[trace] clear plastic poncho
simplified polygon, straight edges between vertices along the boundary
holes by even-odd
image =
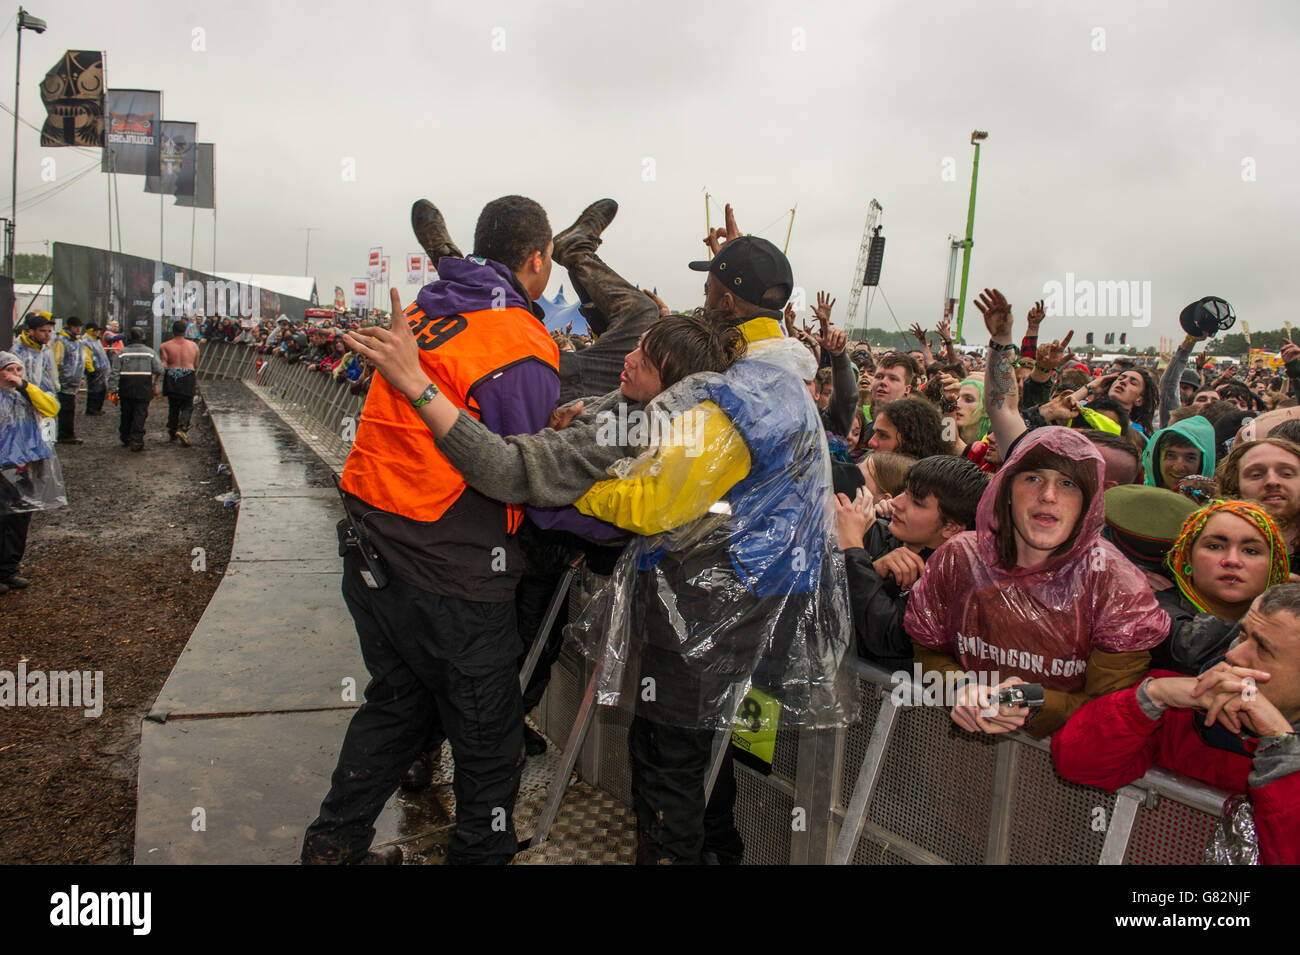
[[[66,491],[60,465],[44,426],[44,421],[54,421],[40,415],[22,391],[0,389],[0,515],[56,508],[67,504]]]
[[[1104,461],[1091,441],[1067,427],[1041,427],[1026,434],[990,482],[978,505],[975,531],[959,533],[934,552],[910,595],[903,625],[914,641],[955,658],[965,670],[981,673],[996,672],[1000,681],[1015,676],[1048,689],[1074,693],[1084,690],[1087,660],[1094,648],[1111,653],[1148,650],[1169,634],[1170,618],[1159,606],[1142,572],[1099,534],[1104,520]],[[998,500],[1017,473],[1028,469],[1025,457],[1040,447],[1094,470],[1097,491],[1078,520],[1078,533],[1066,551],[1033,570],[998,566]]]
[[[805,348],[784,338],[752,343],[745,357],[724,374],[705,373],[688,377],[656,397],[646,409],[675,421],[708,401],[717,406],[742,438],[749,455],[748,472],[719,499],[707,480],[677,490],[673,504],[695,496],[708,512],[669,531],[632,539],[609,580],[567,632],[597,667],[596,700],[605,705],[618,705],[666,725],[713,730],[731,727],[747,693],[756,690],[766,706],[780,704],[777,726],[829,727],[851,722],[857,715],[857,686],[844,662],[853,634],[844,561],[836,546],[829,458],[823,426],[803,380],[815,372]],[[615,466],[624,475],[657,466],[654,447]],[[717,458],[720,448],[706,444],[694,449],[704,461]]]

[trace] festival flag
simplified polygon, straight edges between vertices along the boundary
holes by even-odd
[[[40,146],[45,147],[76,146],[102,148],[104,144],[104,92],[102,55],[101,51],[81,51],[67,50],[59,62],[48,71],[41,85],[41,97],[47,110],[47,117],[41,131]]]
[[[389,277],[391,256],[383,256],[382,261],[381,270],[379,278],[379,284],[385,285],[389,285]]]
[[[177,195],[174,205],[188,207],[215,209],[214,143],[197,143],[195,155],[193,196]]]
[[[437,279],[436,262],[430,257],[426,255],[424,258],[424,277],[423,284],[427,284]]]
[[[407,253],[407,284],[413,284],[420,285],[424,284],[424,263],[425,255],[422,253]]]
[[[163,121],[160,125],[161,144],[160,149],[160,176],[147,176],[144,189],[146,193],[193,197],[195,188],[197,124],[192,122]]]
[[[110,90],[105,93],[105,131],[101,171],[135,175],[160,176],[160,157],[161,91]]]
[[[382,247],[374,247],[369,250],[367,274],[370,279],[379,279],[382,269]]]
[[[334,308],[339,311],[346,310],[346,302],[345,293],[342,287],[336,286],[334,292]]]
[[[358,278],[353,280],[352,285],[352,308],[355,310],[368,309],[370,306],[371,288],[371,280],[368,278]]]

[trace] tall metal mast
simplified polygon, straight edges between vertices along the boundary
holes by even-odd
[[[851,286],[846,315],[846,327],[850,336],[855,327],[859,300],[864,283],[865,270],[872,238],[880,213],[884,210],[874,197],[870,202],[858,257]]]

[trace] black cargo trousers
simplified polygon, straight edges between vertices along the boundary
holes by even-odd
[[[514,602],[489,603],[442,596],[415,587],[395,577],[382,591],[367,588],[359,574],[363,562],[354,549],[344,558],[343,595],[353,617],[370,679],[363,703],[348,725],[329,793],[304,838],[302,862],[347,863],[364,859],[374,836],[373,822],[438,723],[451,744],[455,767],[456,827],[446,860],[450,864],[507,864],[517,850],[513,813],[522,771],[523,725],[517,663],[519,643]]]

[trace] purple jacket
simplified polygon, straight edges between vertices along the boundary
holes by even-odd
[[[423,287],[417,295],[416,304],[427,316],[446,316],[495,308],[522,308],[532,313],[541,324],[545,318],[542,309],[530,300],[509,267],[493,260],[471,257],[463,259],[445,257],[438,262],[439,279]],[[482,424],[498,435],[534,434],[544,429],[559,397],[560,384],[557,372],[542,362],[526,361],[509,367],[499,375],[480,384],[474,392]],[[583,515],[573,508],[530,508],[526,511],[535,524],[542,529],[563,530],[598,540],[612,540],[622,533],[602,521]]]

